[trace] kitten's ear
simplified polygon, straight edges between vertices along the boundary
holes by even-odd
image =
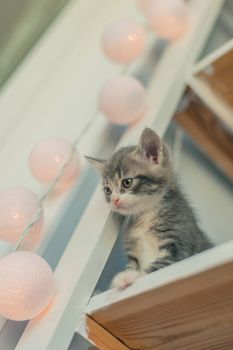
[[[162,152],[163,147],[162,142],[159,136],[153,130],[149,128],[145,128],[142,133],[140,139],[139,143],[139,147],[144,151],[147,158],[152,160],[154,163],[158,164],[159,162],[160,156]]]
[[[95,167],[98,171],[102,173],[106,162],[106,160],[93,158],[88,156],[84,156],[88,162],[95,166]]]

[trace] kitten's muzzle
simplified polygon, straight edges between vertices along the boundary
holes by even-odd
[[[112,202],[116,208],[119,208],[121,205],[120,198],[119,197],[115,197],[112,201]]]

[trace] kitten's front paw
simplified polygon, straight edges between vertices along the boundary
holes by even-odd
[[[114,277],[112,281],[112,287],[118,289],[124,289],[134,283],[137,278],[138,278],[140,274],[138,271],[134,270],[127,270],[122,272],[121,272]]]

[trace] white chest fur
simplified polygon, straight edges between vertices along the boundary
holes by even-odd
[[[131,239],[135,239],[135,249],[134,253],[138,260],[140,265],[140,269],[143,270],[150,266],[150,264],[156,260],[160,256],[159,247],[159,240],[154,233],[150,232],[154,221],[154,213],[145,213],[137,220],[128,233]]]

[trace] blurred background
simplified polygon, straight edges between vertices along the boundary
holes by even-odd
[[[0,86],[2,86],[24,58],[28,52],[36,43],[47,29],[52,20],[57,16],[69,0],[46,0],[38,1],[30,0],[8,1],[0,0],[0,50],[1,54],[0,61]]]
[[[55,18],[71,0],[43,0],[39,1],[33,0],[7,0],[9,1],[0,0],[0,50],[1,54],[0,59],[0,87],[4,84],[20,63],[48,28],[51,23]],[[202,55],[205,55],[218,47],[228,39],[232,37],[233,25],[232,17],[233,11],[233,2],[230,0],[226,0],[222,12],[203,52]]]

